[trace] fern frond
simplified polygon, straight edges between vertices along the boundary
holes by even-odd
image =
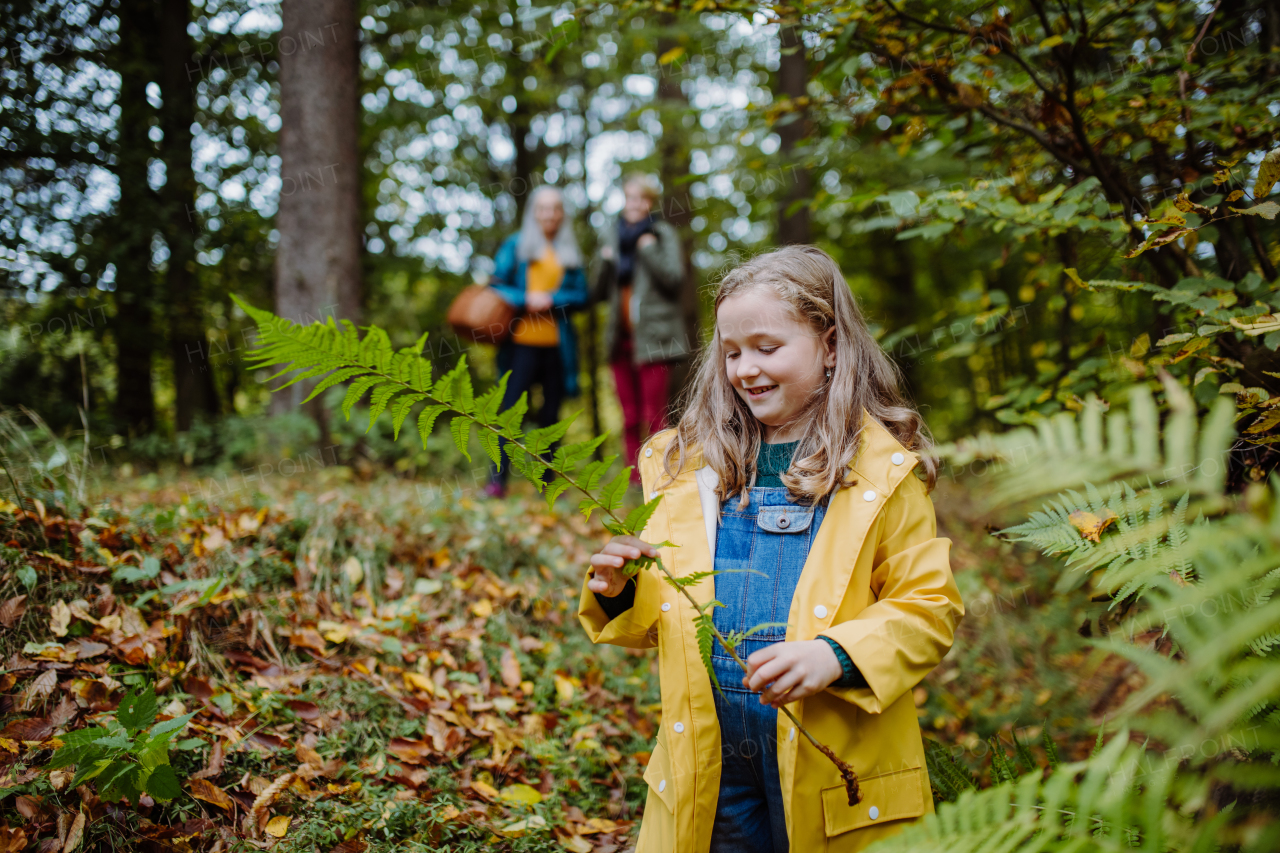
[[[999,435],[985,434],[938,446],[935,453],[960,467],[980,459],[990,462],[998,481],[993,493],[995,503],[1006,503],[1061,492],[1087,482],[1101,483],[1152,473],[1172,482],[1175,489],[1212,498],[1220,498],[1225,480],[1225,455],[1234,435],[1234,402],[1225,395],[1216,400],[1203,424],[1197,424],[1194,406],[1175,406],[1166,422],[1162,441],[1159,413],[1150,389],[1141,384],[1130,391],[1128,412],[1114,409],[1104,415],[1101,402],[1091,396],[1079,414],[1061,413],[1038,424],[1036,428],[1021,427]],[[1175,383],[1167,382],[1165,388],[1168,399],[1186,397]],[[1102,441],[1104,418],[1106,441]]]
[[[964,792],[977,789],[977,784],[972,772],[943,746],[930,738],[924,738],[926,763],[932,787],[937,795],[936,799],[952,802]]]
[[[1046,721],[1042,731],[1041,740],[1046,753],[1048,763],[1051,770],[1059,767],[1060,761],[1056,745],[1049,731],[1049,726]]]
[[[723,693],[722,689],[714,670],[711,659],[712,653],[716,639],[716,632],[710,610],[715,606],[724,606],[717,602],[712,601],[706,610],[694,617],[695,633],[700,656],[713,686],[718,691]]]
[[[1175,792],[1173,785],[1174,763],[1157,764],[1147,771],[1142,748],[1129,744],[1127,736],[1117,736],[1101,753],[1084,762],[1060,765],[1042,781],[1038,774],[1029,774],[982,791],[963,790],[951,801],[939,803],[936,813],[869,847],[869,853],[982,853],[986,851],[1056,853],[1129,850],[1137,847],[1150,853],[1172,850],[1198,850],[1214,836],[1222,822],[1215,825],[1165,804]],[[926,760],[945,753],[926,747]],[[1142,785],[1133,784],[1141,773]]]

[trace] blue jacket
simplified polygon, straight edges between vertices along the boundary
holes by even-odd
[[[559,289],[552,293],[553,305],[551,313],[556,316],[559,335],[559,349],[564,370],[565,393],[567,397],[577,397],[580,392],[577,342],[575,329],[569,317],[569,312],[584,307],[589,299],[585,274],[581,267],[566,269]],[[497,252],[492,287],[519,312],[524,311],[528,262],[518,261],[516,249],[519,239],[518,233],[505,240]],[[514,343],[509,339],[498,348],[497,367],[500,375],[506,373],[511,367]]]

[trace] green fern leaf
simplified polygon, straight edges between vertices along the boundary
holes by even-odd
[[[405,390],[403,386],[395,383],[388,383],[375,389],[371,396],[369,414],[369,425],[366,429],[366,433],[371,430],[377,419],[386,408],[390,401]]]
[[[955,758],[946,747],[929,738],[924,738],[927,768],[933,788],[941,795],[940,799],[947,801],[954,801],[965,791],[976,790],[977,785],[972,772]]]
[[[381,376],[374,375],[361,378],[353,382],[349,387],[346,395],[342,404],[342,410],[346,419],[350,420],[351,409],[369,389],[385,381]]]
[[[630,511],[624,520],[622,527],[626,533],[638,536],[644,529],[653,513],[662,499],[661,494],[646,503],[640,505]]]
[[[498,415],[495,421],[497,425],[507,436],[519,441],[523,437],[520,428],[528,409],[528,394],[522,394],[512,406]]]
[[[1035,760],[1027,746],[1022,743],[1018,737],[1015,728],[1012,733],[1015,755],[1017,759],[1025,768],[1027,772],[1035,771],[1039,765]]]
[[[712,577],[725,571],[720,569],[719,571],[707,571],[695,572],[687,575],[666,579],[669,585],[677,589],[686,589],[695,586],[703,580]]]
[[[471,399],[471,384],[464,352],[452,369],[445,373],[436,384],[433,390],[433,396],[442,403],[446,403],[463,412],[469,412]]]
[[[479,420],[483,423],[494,423],[499,413],[499,409],[507,388],[510,372],[502,376],[496,386],[491,389],[477,401],[477,413]]]
[[[419,415],[418,422],[419,435],[424,449],[428,446],[428,440],[433,431],[435,422],[441,414],[449,410],[449,406],[441,404],[432,404],[423,408]]]
[[[715,633],[713,618],[710,611],[714,606],[723,606],[719,601],[710,602],[707,610],[694,617],[695,633],[700,656],[714,688],[723,695],[723,691],[712,666],[711,658],[715,641],[714,637]]]
[[[304,400],[303,403],[309,402],[331,387],[367,371],[362,367],[348,367],[337,370],[318,383]]]
[[[426,393],[409,393],[397,399],[392,407],[393,433],[393,440],[398,439],[398,435],[402,425],[414,405],[428,397]]]
[[[478,435],[482,448],[495,465],[501,465],[501,452],[500,439],[498,435],[489,429],[482,428],[478,430]]]
[[[495,410],[501,401],[501,389],[496,385],[485,392],[475,399],[474,406],[474,414],[476,422],[480,424],[491,424],[496,416],[496,410],[490,416],[489,412],[491,409]]]
[[[570,483],[562,477],[546,487],[545,498],[549,510],[553,507],[557,497],[570,487]]]
[[[992,762],[992,774],[997,782],[1012,782],[1016,777],[1016,773],[997,737],[993,736],[986,739],[991,750]]]
[[[1055,742],[1050,734],[1047,720],[1043,728],[1041,738],[1043,746],[1045,750],[1050,769],[1055,769],[1059,766],[1060,761]]]
[[[630,482],[630,475],[632,468],[628,466],[620,471],[601,491],[599,500],[601,505],[611,512],[615,511],[621,506],[622,500]]]
[[[558,447],[553,457],[553,465],[563,470],[571,469],[590,457],[607,437],[609,433],[605,433],[590,440],[565,444]]]
[[[532,430],[527,434],[525,442],[531,453],[542,455],[550,448],[552,444],[560,440],[567,432],[572,423],[576,418],[577,412],[569,417],[547,427]]]
[[[449,423],[450,432],[456,445],[464,457],[469,463],[471,459],[469,451],[469,441],[472,421],[465,417],[455,416]]]
[[[463,355],[459,360],[453,384],[455,408],[462,412],[474,414],[474,401],[472,380]]]
[[[599,486],[605,473],[611,466],[616,457],[615,455],[610,455],[601,460],[594,461],[584,466],[579,478],[583,485],[588,491],[595,491]]]

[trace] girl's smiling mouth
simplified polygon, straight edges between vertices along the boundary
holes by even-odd
[[[778,384],[773,384],[751,388],[743,388],[752,398],[757,398],[772,390],[777,388]]]

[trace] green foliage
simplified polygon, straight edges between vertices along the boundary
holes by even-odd
[[[929,738],[924,738],[926,764],[935,800],[953,802],[964,792],[977,789],[977,784],[971,771],[962,763],[944,746]]]
[[[1077,572],[1064,576],[1059,588],[1062,592],[1089,579],[1092,572],[1103,570],[1092,578],[1095,588],[1111,594],[1117,603],[1141,592],[1157,575],[1175,571],[1180,578],[1190,579],[1192,568],[1181,548],[1188,539],[1186,516],[1190,493],[1184,493],[1170,515],[1165,518],[1166,499],[1153,485],[1139,495],[1128,483],[1112,484],[1105,499],[1094,485],[1086,483],[1086,496],[1070,488],[1045,504],[1043,511],[1033,512],[1028,521],[1000,532],[1011,541],[1030,542],[1046,554],[1056,555]],[[1131,565],[1141,562],[1145,569],[1135,578]],[[1207,516],[1200,516],[1197,523],[1207,523]],[[1090,535],[1096,535],[1100,541],[1094,542]]]
[[[964,853],[968,851],[1101,851],[1140,850],[1160,853],[1172,849],[1201,849],[1196,845],[1211,844],[1222,820],[1196,821],[1167,807],[1167,799],[1173,791],[1174,771],[1170,765],[1142,776],[1146,755],[1141,748],[1130,745],[1123,731],[1094,760],[1063,765],[1042,781],[1038,774],[1027,774],[982,791],[965,791],[953,802],[941,803],[936,814],[892,837],[868,847],[877,853],[900,851],[915,853]]]
[[[91,726],[61,735],[62,745],[55,751],[47,766],[49,770],[75,766],[76,772],[70,785],[72,789],[87,781],[96,780],[98,795],[105,801],[116,802],[126,798],[135,805],[143,791],[161,803],[181,795],[180,782],[169,761],[170,740],[196,715],[190,713],[156,724],[158,706],[153,686],[149,684],[140,692],[130,690],[121,701],[114,716],[106,718],[105,727]]]
[[[996,476],[995,501],[1004,504],[1065,490],[1084,483],[1145,477],[1148,473],[1174,488],[1204,497],[1208,503],[1221,496],[1225,483],[1227,451],[1234,436],[1232,399],[1220,396],[1201,425],[1191,396],[1171,379],[1163,383],[1170,411],[1163,429],[1155,397],[1144,384],[1130,388],[1128,412],[1113,407],[1109,412],[1097,398],[1088,399],[1079,414],[1064,412],[1038,423],[1035,428],[1021,427],[995,436],[989,433],[939,446],[937,453],[952,464],[963,466],[982,459]]]
[[[1103,471],[1121,480],[1157,474],[1172,460],[1184,459],[1199,432],[1204,460],[1221,461],[1220,449],[1231,442],[1230,420],[1218,405],[1200,426],[1170,388],[1175,407],[1160,431],[1142,412],[1150,395],[1133,394],[1133,422],[1143,425],[1130,436],[1126,420],[1112,421],[1108,447],[1080,439],[1099,428],[1086,409],[1079,425],[1059,418],[1053,432],[1036,434],[1035,456],[1065,489],[1027,523],[1005,531],[1063,559],[1098,589],[1125,603],[1125,618],[1107,637],[1091,641],[1099,650],[1128,661],[1143,681],[1112,718],[1119,730],[1109,737],[1101,726],[1092,754],[1083,762],[1062,765],[1046,729],[1043,739],[1050,772],[1018,774],[1016,764],[1036,768],[1029,750],[1015,737],[1013,758],[992,738],[992,789],[968,792],[941,748],[928,749],[930,776],[941,803],[936,816],[872,848],[876,851],[1003,850],[1272,850],[1280,840],[1280,826],[1262,805],[1280,790],[1280,667],[1275,626],[1280,623],[1280,536],[1280,482],[1241,512],[1220,491],[1220,479],[1189,477],[1191,487],[1168,513],[1165,494],[1157,486],[1138,492],[1126,482],[1096,488],[1083,478]],[[1128,446],[1138,461],[1122,465],[1108,450]],[[1214,788],[1232,793],[1220,810],[1205,799]],[[1193,496],[1199,497],[1201,513],[1196,523],[1186,523]],[[987,442],[987,449],[1017,446],[1009,439]],[[1024,495],[1032,488],[1023,481],[1008,493]],[[1111,512],[1115,520],[1103,529],[1095,523]],[[1092,519],[1070,518],[1072,512],[1089,513]],[[1074,483],[1065,471],[1075,465]]]

